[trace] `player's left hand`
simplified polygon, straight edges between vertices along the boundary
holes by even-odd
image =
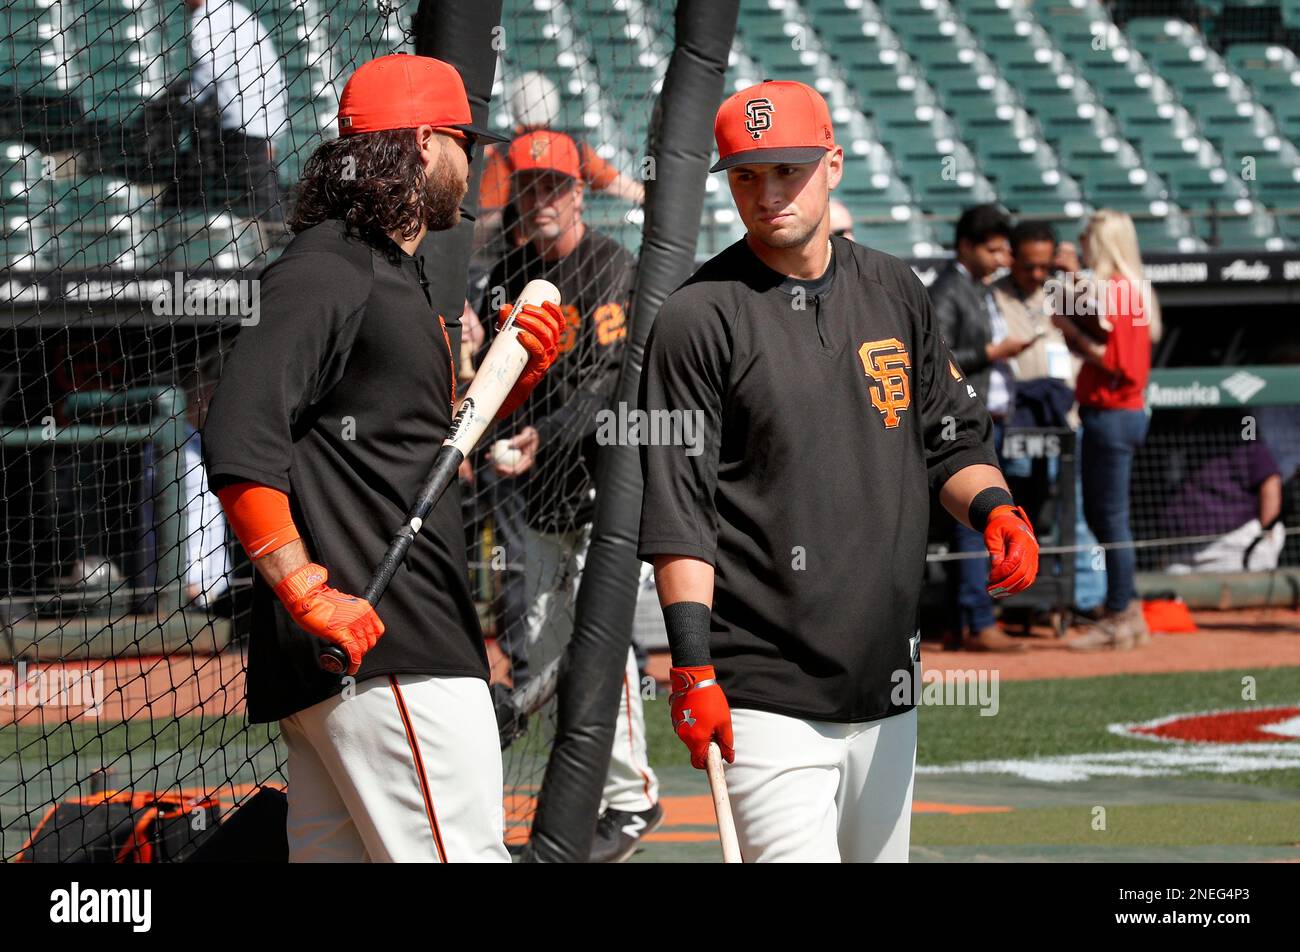
[[[690,751],[692,767],[703,770],[707,767],[708,746],[712,742],[718,743],[723,759],[730,763],[734,762],[734,737],[729,705],[721,687],[717,682],[713,665],[689,667],[672,667],[669,672],[672,691],[670,698],[670,715],[674,730]]]
[[[523,404],[533,389],[554,362],[558,354],[558,342],[566,323],[564,316],[557,305],[547,300],[540,305],[523,305],[515,316],[515,325],[518,329],[517,339],[529,354],[529,360],[498,412],[495,419],[504,420]],[[501,308],[498,319],[498,330],[505,324],[512,306]]]
[[[987,591],[992,597],[1002,597],[1022,591],[1032,585],[1037,575],[1039,559],[1039,547],[1028,519],[1021,506],[1001,505],[992,510],[984,531],[984,540],[992,560]]]

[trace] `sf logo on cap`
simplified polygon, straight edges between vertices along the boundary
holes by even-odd
[[[771,128],[771,114],[775,110],[769,98],[758,98],[747,101],[745,107],[746,118],[745,128],[755,140],[760,139],[763,132]]]

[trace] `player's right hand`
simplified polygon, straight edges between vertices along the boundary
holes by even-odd
[[[673,667],[670,671],[671,694],[670,705],[672,724],[677,735],[690,750],[692,767],[706,769],[709,742],[717,741],[723,758],[729,763],[734,762],[734,743],[730,710],[725,695],[717,681],[713,665],[690,667]]]
[[[314,563],[308,563],[284,578],[274,590],[298,626],[318,638],[338,646],[347,654],[349,661],[347,675],[356,675],[366,651],[372,648],[384,631],[383,624],[368,601],[341,592],[327,586],[328,572],[324,567]]]
[[[515,325],[518,329],[517,339],[529,354],[529,359],[518,379],[497,413],[496,419],[504,420],[523,404],[533,389],[554,362],[558,354],[558,343],[566,322],[563,314],[555,303],[547,301],[538,306],[530,304],[520,307],[515,316]],[[498,319],[498,330],[502,327],[510,314],[512,305],[501,307]]]

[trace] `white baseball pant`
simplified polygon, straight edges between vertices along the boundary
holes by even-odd
[[[590,526],[571,532],[549,534],[527,529],[525,560],[526,595],[529,607],[526,625],[526,641],[533,670],[538,670],[567,647],[575,620],[577,592],[590,539]],[[658,780],[648,762],[640,679],[633,649],[629,647],[611,752],[611,764],[602,793],[601,812],[610,807],[631,812],[650,810],[658,800]],[[643,571],[654,569],[645,564]]]
[[[814,721],[744,708],[732,710],[735,762],[724,769],[742,857],[747,862],[908,862],[910,827],[917,731],[916,709],[876,721],[848,724]]]
[[[380,676],[357,683],[353,697],[332,697],[279,721],[288,752],[288,839],[290,862],[510,862],[504,843],[501,758],[495,714],[486,682],[475,678],[414,674]]]

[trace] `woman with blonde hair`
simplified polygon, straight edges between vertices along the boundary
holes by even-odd
[[[1149,376],[1152,340],[1159,338],[1159,308],[1145,278],[1134,222],[1126,213],[1105,208],[1093,215],[1080,237],[1081,251],[1092,274],[1074,320],[1064,314],[1054,318],[1071,348],[1084,359],[1075,385],[1082,427],[1081,466],[1085,517],[1091,530],[1106,548],[1107,592],[1104,617],[1091,633],[1069,643],[1075,650],[1126,649],[1147,643],[1150,638],[1135,587],[1136,562],[1129,522],[1130,482],[1134,457],[1148,430],[1145,391]]]

